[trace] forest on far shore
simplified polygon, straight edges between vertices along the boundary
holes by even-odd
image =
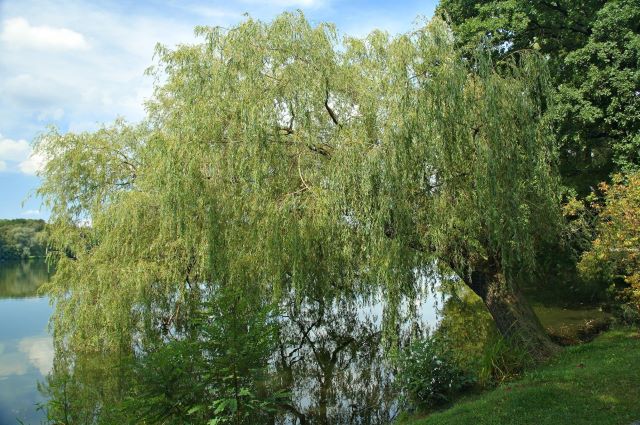
[[[25,259],[36,257],[44,257],[46,253],[46,246],[47,242],[45,221],[40,219],[36,220],[32,219],[0,219],[0,261]]]

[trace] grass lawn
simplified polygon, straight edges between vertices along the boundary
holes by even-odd
[[[422,418],[406,419],[402,423],[406,425],[428,425],[449,424],[453,425],[512,424],[550,425],[565,424],[595,424],[628,425],[640,418],[640,338],[637,332],[629,330],[614,330],[602,334],[590,343],[566,348],[560,355],[549,363],[527,373],[519,380],[507,383],[489,392],[461,400],[449,409]]]

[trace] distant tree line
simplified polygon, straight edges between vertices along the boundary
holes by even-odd
[[[35,257],[44,257],[46,252],[46,245],[47,241],[46,230],[46,225],[44,220],[23,219],[15,219],[7,220],[0,220],[0,261],[25,259]]]

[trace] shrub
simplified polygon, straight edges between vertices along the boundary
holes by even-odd
[[[582,275],[589,279],[606,281],[613,285],[613,291],[617,299],[623,305],[613,310],[621,312],[620,317],[626,321],[635,321],[640,315],[640,171],[626,176],[618,175],[614,176],[612,185],[602,183],[599,188],[606,196],[606,203],[600,214],[597,230],[597,237],[594,241],[590,250],[584,254],[579,264],[579,269]]]
[[[219,287],[212,299],[204,304],[201,310],[189,319],[187,337],[160,343],[156,350],[141,354],[134,365],[135,381],[133,395],[127,408],[139,418],[139,423],[204,424],[215,425],[231,423],[235,425],[266,422],[279,403],[288,397],[285,392],[269,386],[268,377],[268,362],[275,345],[276,331],[274,309],[271,305],[265,305],[247,295],[240,297],[238,288],[229,285]]]
[[[423,407],[431,408],[449,403],[455,396],[475,382],[475,378],[461,370],[456,364],[451,353],[437,337],[432,336],[412,344],[399,356],[397,382],[410,403]]]

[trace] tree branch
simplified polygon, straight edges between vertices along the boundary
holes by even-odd
[[[326,93],[326,95],[324,105],[332,120],[334,124],[338,126],[340,125],[337,116],[330,106],[329,105],[329,91],[327,88]]]

